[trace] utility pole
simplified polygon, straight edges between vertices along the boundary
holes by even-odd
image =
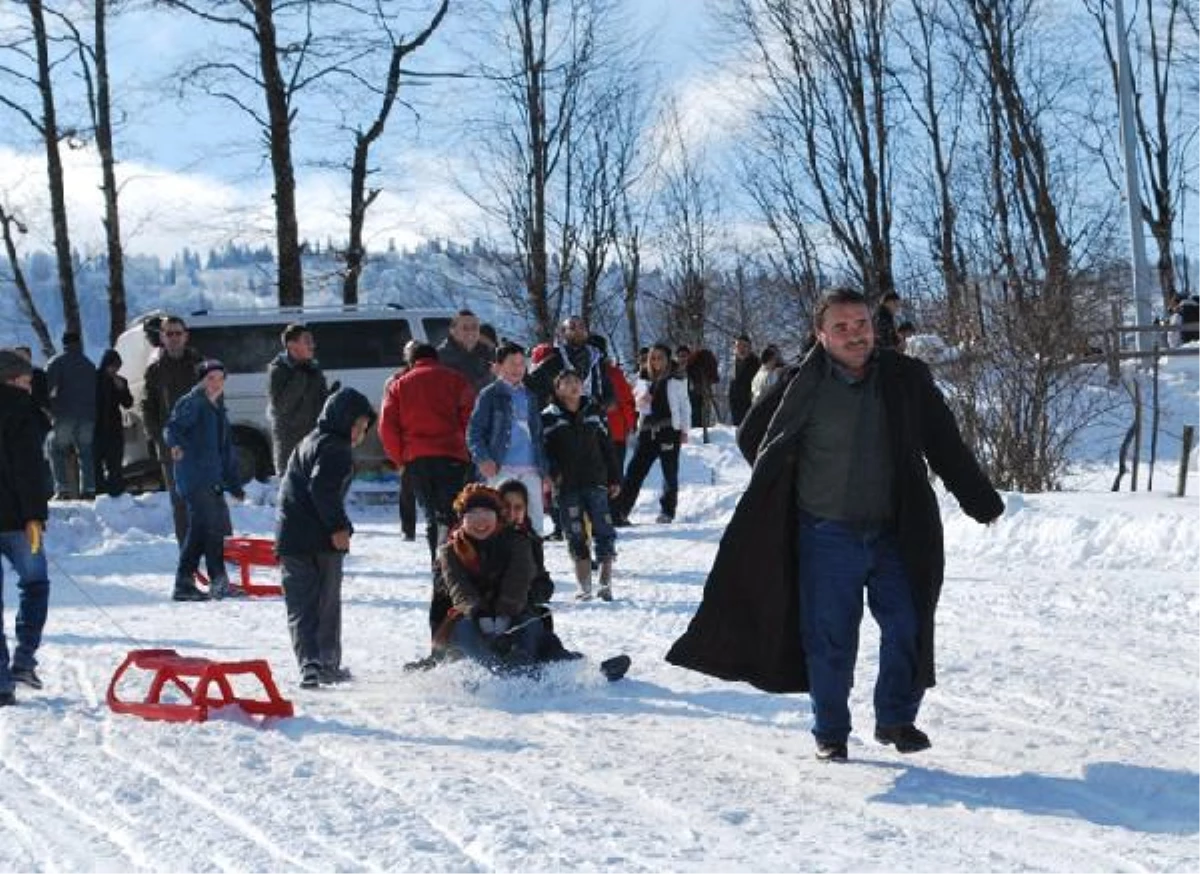
[[[1137,326],[1143,328],[1151,327],[1152,315],[1150,276],[1145,250],[1134,109],[1132,72],[1127,35],[1127,23],[1122,0],[1114,0],[1118,57],[1118,85],[1121,133],[1124,158],[1126,196],[1130,225],[1133,278]],[[1145,353],[1153,349],[1153,332],[1139,331],[1136,336],[1137,352]]]

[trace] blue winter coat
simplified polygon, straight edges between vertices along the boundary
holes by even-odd
[[[232,440],[232,433],[222,395],[214,405],[207,397],[204,390],[204,383],[200,382],[177,401],[163,430],[165,444],[168,448],[181,447],[184,452],[183,458],[173,464],[178,495],[185,496],[201,489],[226,490],[237,493],[241,491],[236,455]]]
[[[78,346],[68,346],[66,350],[51,358],[47,365],[46,374],[52,415],[56,420],[62,418],[94,422],[96,417],[96,390],[97,368]]]
[[[345,497],[353,477],[351,432],[354,421],[365,415],[373,426],[376,415],[367,398],[352,388],[342,388],[328,398],[322,410],[315,429],[308,433],[293,451],[281,480],[276,519],[275,551],[280,555],[304,555],[335,551],[330,537],[338,530],[354,531],[345,509]]]
[[[498,380],[483,389],[478,395],[467,429],[467,444],[473,460],[477,465],[490,460],[503,467],[511,436],[513,405],[511,391]],[[543,442],[541,413],[536,394],[528,389],[528,423],[537,471],[545,476],[547,465]]]

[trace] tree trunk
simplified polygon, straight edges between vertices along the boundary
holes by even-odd
[[[272,0],[253,0],[261,69],[267,105],[269,149],[273,171],[278,269],[278,302],[280,306],[304,306],[303,270],[299,239],[295,192],[296,187],[291,148],[291,116],[287,84],[280,69]]]
[[[549,341],[554,337],[555,321],[550,311],[548,296],[548,264],[546,218],[546,192],[547,172],[545,95],[544,91],[546,14],[543,7],[541,26],[537,28],[532,21],[530,4],[527,0],[523,5],[523,66],[526,77],[525,97],[528,122],[527,132],[531,163],[528,184],[530,206],[528,219],[527,288],[539,341]]]
[[[54,243],[66,331],[82,333],[81,317],[75,284],[65,197],[63,169],[59,148],[59,136],[50,67],[48,38],[43,8],[41,0],[27,0],[34,32],[38,74],[38,88],[42,100],[43,116],[41,131],[46,152],[51,214],[54,234]]]
[[[37,308],[21,267],[12,230],[15,225],[20,233],[25,233],[25,228],[0,205],[0,230],[3,236],[6,251],[12,273],[12,280],[17,290],[22,311],[26,314],[39,341],[43,355],[48,359],[57,352],[48,327]]]
[[[412,41],[399,43],[393,46],[382,101],[376,117],[366,132],[357,132],[351,167],[349,229],[348,246],[343,256],[346,264],[343,286],[343,304],[356,305],[359,300],[359,282],[366,258],[366,252],[363,240],[366,212],[380,193],[379,189],[368,190],[366,184],[369,173],[369,149],[383,133],[398,93],[402,61],[410,54],[425,43],[442,21],[448,9],[449,0],[443,0],[429,25]]]
[[[110,317],[109,342],[113,347],[126,326],[127,310],[123,265],[123,250],[121,239],[111,117],[111,107],[106,40],[106,0],[95,0],[95,30],[96,98],[96,140],[102,168],[102,189],[105,209],[103,222],[105,229],[108,264],[108,290]]]

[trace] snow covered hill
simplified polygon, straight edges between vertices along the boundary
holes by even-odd
[[[1200,865],[1197,561],[1200,539],[1196,501],[1156,493],[1112,494],[1102,490],[1006,498],[1006,515],[991,527],[977,526],[945,499],[948,568],[940,620],[940,684],[927,697],[921,721],[935,744],[929,752],[905,758],[869,739],[876,642],[868,619],[852,706],[856,724],[847,766],[814,761],[807,698],[766,694],[674,668],[661,659],[697,605],[718,540],[748,475],[727,429],[716,429],[708,446],[695,436],[685,451],[678,521],[654,525],[657,480],[652,477],[620,542],[615,602],[574,604],[565,548],[549,543],[548,562],[558,585],[556,625],[567,644],[590,655],[588,664],[557,667],[543,682],[488,677],[461,665],[409,676],[401,665],[425,653],[429,579],[424,545],[400,540],[394,505],[358,500],[356,535],[345,586],[345,659],[358,679],[348,687],[299,691],[280,598],[181,605],[169,600],[175,551],[163,495],[56,505],[48,533],[54,595],[40,669],[48,685],[0,715],[0,871],[900,871],[1115,870],[1195,871]],[[103,697],[114,670],[129,649],[153,646],[224,660],[266,657],[297,715],[264,728],[227,711],[205,724],[161,724],[110,712]],[[264,484],[233,512],[239,533],[270,536],[272,491]],[[609,685],[595,669],[595,660],[621,650],[634,657],[628,679]],[[7,586],[9,626],[16,598]]]

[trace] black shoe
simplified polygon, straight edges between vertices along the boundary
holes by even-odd
[[[918,752],[931,748],[930,738],[922,731],[911,724],[890,727],[876,726],[875,733],[875,739],[885,745],[894,745],[898,752],[905,754]]]
[[[33,668],[17,668],[13,667],[10,672],[12,679],[16,682],[21,683],[35,689],[42,689],[44,684]]]
[[[210,596],[206,593],[194,585],[189,585],[185,587],[176,586],[172,596],[173,601],[188,602],[200,602],[210,600]]]
[[[0,707],[7,706],[14,706],[17,702],[14,692],[10,691],[0,692]]]
[[[314,664],[303,666],[300,684],[301,689],[313,689],[318,688],[320,681],[320,669],[318,665]]]
[[[600,670],[609,682],[615,682],[623,678],[631,665],[631,658],[625,654],[621,654],[605,660],[600,665]]]
[[[319,669],[319,681],[321,685],[333,685],[351,681],[353,678],[352,672],[347,668],[343,667],[328,667],[324,666]]]
[[[848,751],[846,742],[824,741],[818,740],[815,754],[817,759],[821,761],[832,762],[844,762],[848,761]]]
[[[627,516],[617,516],[619,517],[614,517],[612,522],[613,526],[618,528],[631,527],[632,523]]]
[[[411,534],[405,533],[403,536],[403,540],[406,542],[414,542],[416,539],[416,534]]]

